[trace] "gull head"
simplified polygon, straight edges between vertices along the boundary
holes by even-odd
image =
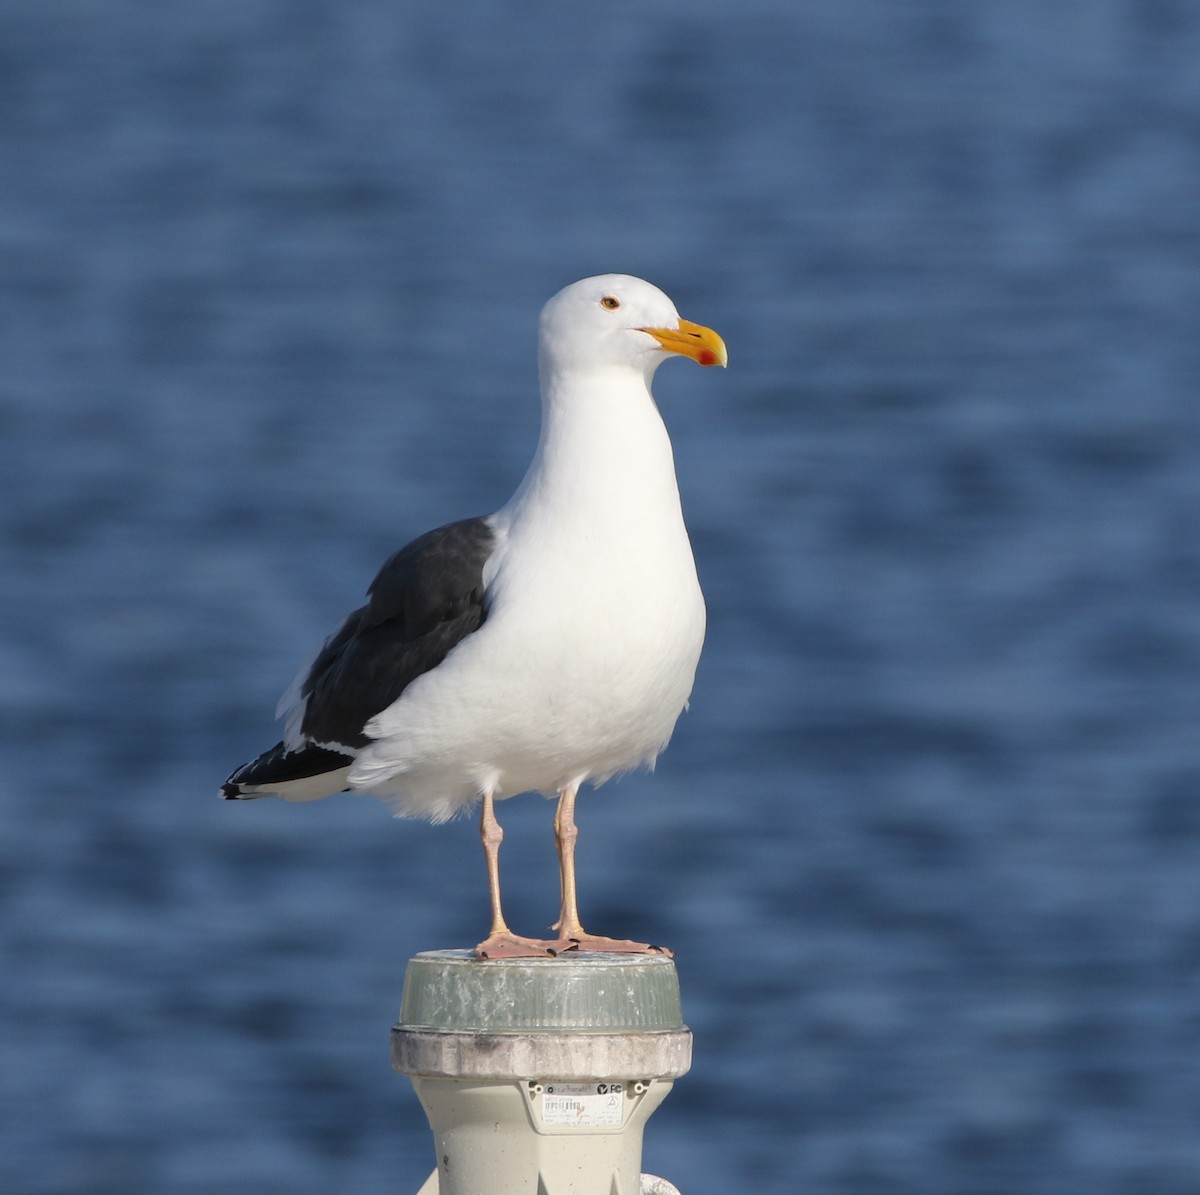
[[[540,321],[539,350],[543,374],[625,367],[640,372],[648,379],[668,355],[682,355],[706,366],[727,364],[727,352],[721,337],[709,328],[681,319],[671,299],[658,288],[640,278],[619,274],[607,274],[581,280],[562,289],[544,306]]]

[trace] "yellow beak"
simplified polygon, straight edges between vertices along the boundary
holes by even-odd
[[[727,349],[721,337],[711,329],[680,318],[678,329],[652,328],[639,329],[655,338],[664,350],[689,357],[703,366],[726,366],[728,360]]]

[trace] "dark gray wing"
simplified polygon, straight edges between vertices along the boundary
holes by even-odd
[[[384,565],[368,589],[369,602],[351,614],[318,654],[300,689],[305,708],[300,731],[311,742],[359,748],[369,742],[363,731],[367,722],[394,702],[414,679],[439,665],[452,648],[480,627],[486,618],[483,572],[495,544],[495,534],[485,517],[458,521],[424,534],[393,555]]]

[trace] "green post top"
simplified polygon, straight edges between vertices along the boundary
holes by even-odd
[[[628,1034],[671,1033],[685,1030],[681,1009],[678,978],[673,961],[664,955],[592,953],[545,958],[478,960],[470,950],[423,951],[410,959],[406,972],[398,1030],[443,1033],[494,1034]]]

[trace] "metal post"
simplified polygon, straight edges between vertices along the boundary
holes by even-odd
[[[411,1078],[434,1133],[438,1166],[417,1195],[636,1195],[644,1189],[670,1193],[670,1184],[641,1174],[642,1135],[646,1120],[690,1065],[691,1035],[682,1020],[676,971],[670,959],[660,955],[589,954],[542,959],[476,960],[469,951],[423,951],[408,962],[400,1021],[392,1030],[392,1066]]]

